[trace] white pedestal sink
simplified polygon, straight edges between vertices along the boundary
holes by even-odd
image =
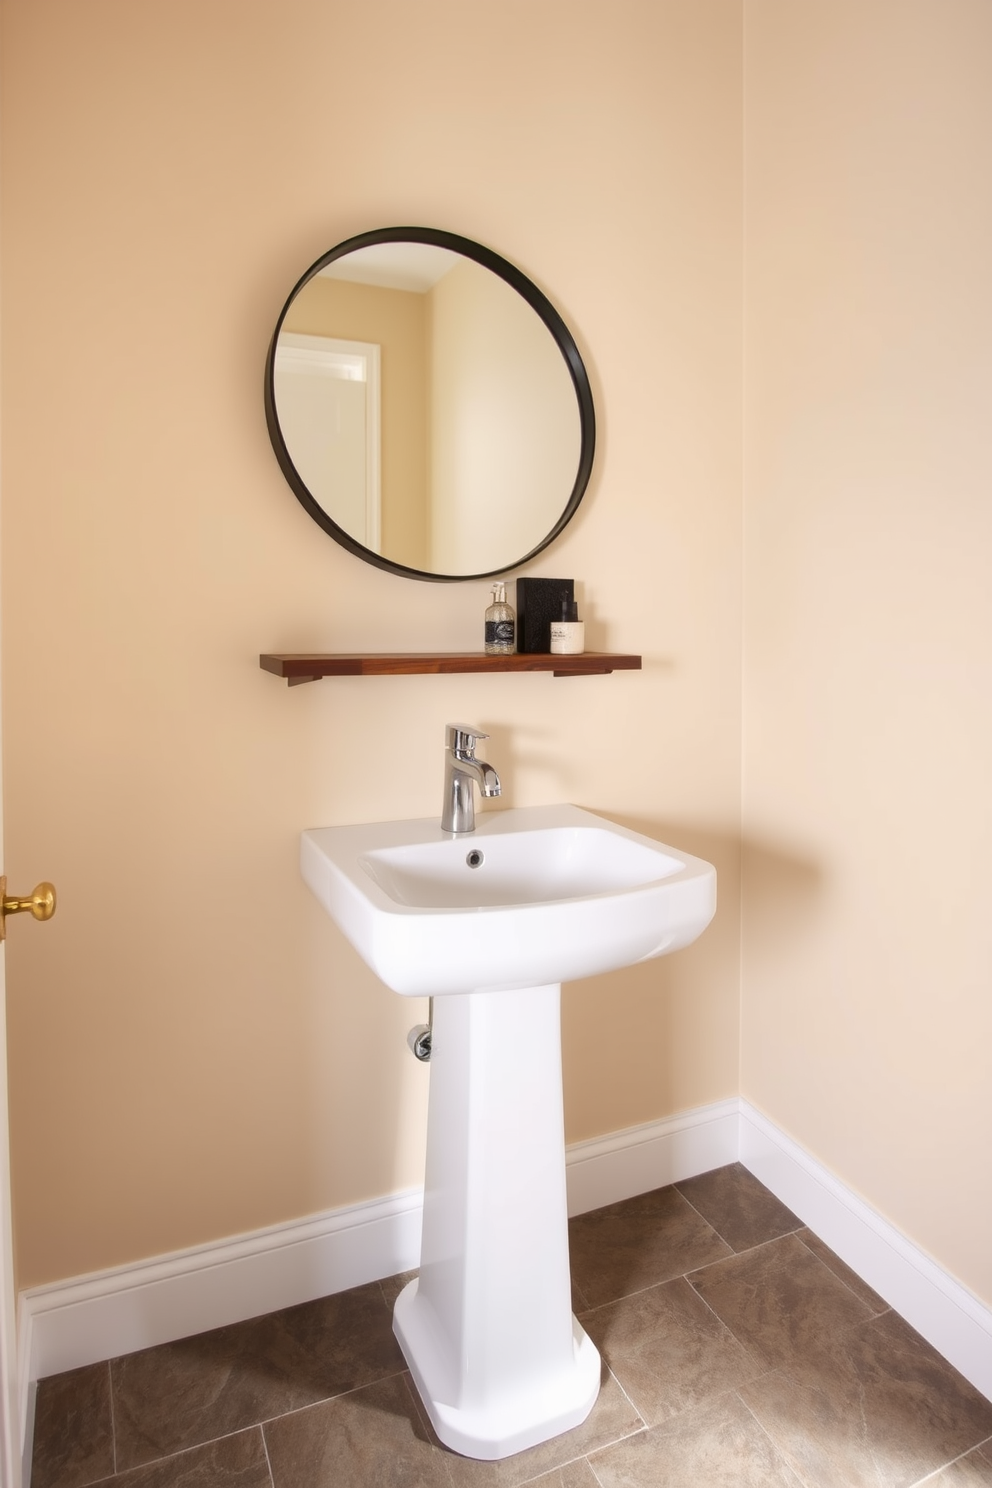
[[[469,1457],[498,1460],[581,1423],[599,1393],[598,1352],[571,1314],[561,1087],[559,983],[664,954],[694,941],[714,914],[716,874],[711,865],[570,805],[486,813],[470,835],[443,834],[435,819],[327,828],[303,833],[300,867],[311,890],[374,971],[401,996],[435,995],[421,1271],[395,1303],[394,1328],[440,1441]]]

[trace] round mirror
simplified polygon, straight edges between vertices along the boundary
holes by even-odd
[[[478,243],[444,231],[404,227],[364,233],[333,248],[308,269],[291,293],[277,323],[265,365],[265,415],[277,459],[295,495],[323,529],[357,556],[390,571],[425,580],[450,581],[489,576],[519,566],[547,546],[571,518],[586,488],[594,454],[595,420],[588,378],[571,333],[545,295],[514,266]]]

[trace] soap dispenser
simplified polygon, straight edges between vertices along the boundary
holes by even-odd
[[[563,596],[561,604],[561,619],[551,622],[550,633],[550,652],[555,655],[581,655],[584,651],[584,623],[578,619],[577,601]]]
[[[485,655],[505,655],[515,653],[515,620],[514,609],[506,602],[505,583],[499,582],[492,585],[492,602],[485,612]]]

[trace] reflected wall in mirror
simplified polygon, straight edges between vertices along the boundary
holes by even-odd
[[[487,576],[518,566],[548,545],[572,516],[587,486],[596,438],[589,380],[571,334],[545,295],[515,267],[481,245],[437,229],[395,228],[368,233],[339,245],[313,264],[291,293],[276,326],[266,364],[265,407],[272,444],[290,486],[315,521],[352,552],[378,566],[416,578],[444,581]]]

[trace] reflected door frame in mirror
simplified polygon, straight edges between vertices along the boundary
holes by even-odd
[[[416,579],[438,582],[457,582],[484,578],[516,569],[531,560],[558,536],[575,512],[589,483],[595,448],[595,418],[589,378],[574,339],[561,316],[541,290],[513,264],[479,243],[443,230],[418,227],[391,227],[357,235],[329,250],[311,265],[293,288],[282,309],[266,357],[264,394],[266,421],[274,452],[287,483],[312,519],[337,542],[359,558],[389,572]],[[574,477],[570,463],[562,486],[571,484],[566,499],[538,540],[528,542],[527,551],[474,568],[472,572],[442,572],[401,562],[371,547],[340,525],[315,497],[290,450],[279,415],[276,365],[284,324],[302,290],[331,265],[349,255],[380,244],[427,244],[468,260],[491,272],[518,294],[544,325],[563,361],[576,402],[578,421],[578,451]]]

